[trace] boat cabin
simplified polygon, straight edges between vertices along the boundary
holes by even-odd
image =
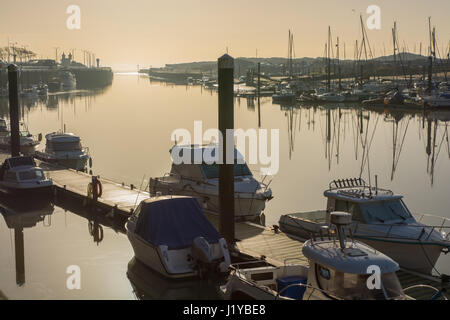
[[[219,160],[218,151],[218,145],[187,145],[179,146],[175,145],[170,151],[173,163],[171,170],[171,175],[177,175],[186,178],[203,181],[201,180],[219,179],[219,165],[213,162]],[[234,165],[234,173],[235,179],[240,177],[253,176],[241,153],[235,148],[234,153],[235,164]],[[178,158],[174,160],[174,154]]]
[[[329,212],[337,211],[341,211],[350,213],[354,222],[369,224],[391,224],[401,222],[413,222],[414,218],[405,204],[402,200],[403,196],[394,194],[391,190],[382,189],[377,187],[372,187],[368,185],[360,178],[348,179],[336,180],[330,183],[329,189],[324,192],[325,197],[327,197],[327,206],[326,221],[329,221]]]
[[[0,181],[15,183],[34,181],[41,181],[46,179],[45,175],[42,169],[37,167],[33,157],[29,156],[22,157],[15,157],[6,159],[0,169]]]
[[[81,139],[77,136],[72,133],[51,133],[46,135],[46,152],[61,152],[78,151],[82,151]]]

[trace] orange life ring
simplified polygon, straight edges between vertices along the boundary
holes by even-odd
[[[100,180],[96,179],[94,183],[94,186],[93,187],[96,192],[97,196],[97,197],[101,197],[102,195],[102,190],[103,192],[102,186],[102,182],[101,184]]]

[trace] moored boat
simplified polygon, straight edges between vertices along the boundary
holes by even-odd
[[[42,169],[36,166],[34,159],[30,156],[24,156],[20,157],[14,157],[6,159],[0,169],[0,189],[8,194],[21,195],[32,193],[39,193],[50,194],[50,189],[52,186],[52,180],[47,178],[46,177]]]
[[[303,255],[308,259],[308,263],[294,263],[286,261],[283,266],[275,266],[263,261],[256,261],[252,263],[231,264],[232,271],[226,284],[220,288],[224,299],[287,300],[389,300],[406,299],[410,298],[404,293],[396,274],[399,269],[398,264],[389,257],[365,244],[355,240],[345,238],[344,228],[349,226],[351,219],[350,213],[334,212],[330,216],[337,232],[337,237],[328,232],[319,239],[312,239],[305,242],[302,248]],[[378,267],[380,285],[376,287],[369,286],[374,266]]]
[[[46,143],[45,150],[35,152],[35,158],[45,162],[59,165],[76,170],[83,171],[86,167],[89,157],[88,149],[82,146],[80,137],[79,137],[72,133],[53,132],[46,135]]]
[[[135,253],[135,258],[167,278],[180,278],[203,277],[210,272],[216,273],[227,272],[231,261],[226,242],[219,234],[206,217],[196,199],[191,197],[173,196],[175,197],[155,197],[142,201],[133,213],[126,225],[127,235]]]
[[[402,268],[424,274],[430,274],[442,252],[447,253],[450,247],[449,233],[443,231],[450,226],[450,220],[438,217],[439,221],[436,225],[426,225],[413,216],[403,201],[401,195],[396,195],[392,191],[370,186],[360,178],[338,180],[331,182],[328,190],[323,193],[327,199],[327,210],[294,213],[281,216],[279,224],[282,231],[302,239],[308,239],[314,235],[319,235],[323,227],[330,226],[330,212],[337,210],[348,212],[352,215],[352,222],[351,231],[354,237],[387,255],[399,263]]]
[[[208,164],[202,161],[195,163],[194,158],[195,154],[213,154],[217,151],[218,145],[180,145],[175,147],[182,153],[191,154],[189,163],[172,164],[171,172],[163,177],[151,178],[149,186],[151,195],[161,194],[162,195],[183,195],[196,197],[202,205],[203,209],[207,212],[217,215],[219,211],[219,170],[217,164]],[[243,220],[260,222],[260,216],[265,207],[266,202],[272,199],[272,192],[268,185],[255,179],[247,164],[245,163],[235,163],[234,167],[235,195],[235,214],[236,220],[242,221]],[[243,159],[241,154],[235,148],[235,162],[238,158]]]

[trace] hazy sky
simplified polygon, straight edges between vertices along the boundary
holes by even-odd
[[[288,29],[294,33],[295,57],[312,56],[322,56],[327,38],[327,26],[331,26],[334,39],[339,35],[341,44],[345,42],[347,58],[353,57],[354,41],[361,38],[359,13],[367,20],[366,8],[370,5],[378,5],[381,9],[381,30],[367,31],[376,55],[381,55],[386,47],[387,54],[392,52],[391,30],[394,18],[397,22],[400,42],[405,42],[410,51],[419,51],[419,43],[423,41],[424,51],[428,41],[427,17],[431,15],[433,24],[437,29],[438,43],[440,48],[447,46],[450,38],[450,0],[389,0],[378,1],[354,0],[279,0],[275,1],[257,0],[230,0],[226,1],[210,0],[68,0],[0,0],[0,45],[5,46],[9,40],[28,47],[46,58],[54,58],[56,46],[65,51],[75,49],[75,59],[83,61],[83,50],[94,51],[104,65],[109,65],[116,69],[135,69],[138,63],[142,67],[163,65],[169,63],[193,61],[214,60],[228,49],[232,56],[255,56],[257,48],[259,57],[287,56]],[[81,30],[68,30],[65,22],[69,16],[66,12],[67,7],[73,4],[81,7]]]

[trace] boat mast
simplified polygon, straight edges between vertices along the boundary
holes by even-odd
[[[327,54],[327,90],[328,92],[331,91],[331,29],[329,25],[328,30],[328,35]]]

